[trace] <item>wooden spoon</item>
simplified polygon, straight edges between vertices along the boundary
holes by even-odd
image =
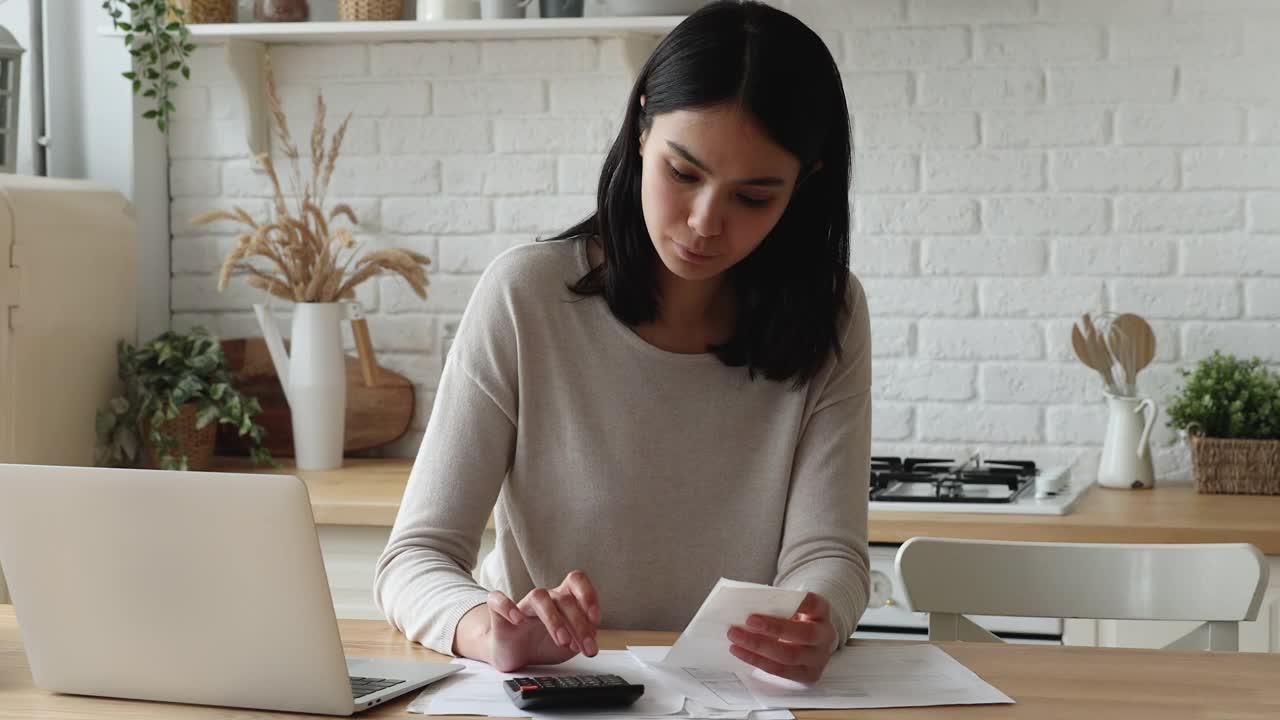
[[[1131,331],[1120,323],[1113,320],[1108,329],[1106,336],[1106,344],[1110,352],[1118,363],[1123,374],[1123,388],[1130,397],[1136,393],[1135,379],[1136,373],[1136,344]]]
[[[1095,361],[1089,344],[1079,327],[1073,324],[1072,335],[1072,346],[1078,358],[1085,366],[1098,372],[1101,376],[1105,384],[1110,388],[1110,378],[1103,368],[1098,366]]]
[[[1085,339],[1080,330],[1079,326],[1073,324],[1071,337],[1072,341],[1072,346],[1078,359],[1085,365],[1091,369],[1094,369],[1088,353],[1088,349]]]
[[[1120,394],[1115,384],[1111,370],[1114,364],[1111,354],[1107,349],[1100,332],[1094,326],[1088,313],[1085,313],[1082,317],[1085,333],[1086,345],[1092,362],[1092,366],[1102,374],[1108,391],[1114,394]]]
[[[1152,328],[1141,316],[1130,313],[1119,315],[1112,324],[1118,326],[1128,339],[1133,352],[1132,363],[1134,376],[1150,364],[1154,357],[1156,349],[1156,340]],[[1135,381],[1130,379],[1130,384]]]

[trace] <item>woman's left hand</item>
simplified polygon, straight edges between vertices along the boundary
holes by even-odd
[[[794,615],[789,619],[773,616],[753,615],[749,617],[747,627],[734,626],[729,629],[730,650],[733,655],[747,663],[774,675],[804,683],[815,682],[820,678],[831,656],[836,637],[836,630],[829,617],[829,606],[826,600],[809,591]]]

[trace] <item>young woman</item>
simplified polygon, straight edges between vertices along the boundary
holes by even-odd
[[[637,77],[622,128],[602,168],[596,214],[554,239],[514,248],[492,262],[477,285],[446,361],[432,415],[386,550],[377,567],[375,595],[388,620],[409,637],[437,651],[483,660],[504,671],[597,653],[596,628],[682,630],[720,576],[807,591],[795,617],[761,617],[728,633],[732,654],[770,673],[802,681],[817,679],[866,607],[871,354],[866,299],[848,269],[850,144],[848,113],[837,67],[817,34],[783,11],[753,2],[716,2],[691,15],[662,41]],[[492,509],[497,545],[473,580],[480,539]]]

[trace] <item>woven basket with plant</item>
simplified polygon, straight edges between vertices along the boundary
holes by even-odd
[[[272,131],[289,166],[292,206],[288,203],[272,156],[265,152],[256,156],[271,182],[274,199],[274,218],[260,223],[240,207],[203,213],[191,220],[198,225],[227,219],[247,227],[223,262],[218,281],[219,292],[225,290],[234,271],[248,273],[247,283],[272,295],[298,303],[322,303],[353,299],[357,285],[385,271],[402,276],[420,298],[425,298],[428,281],[424,267],[430,263],[430,258],[411,250],[396,248],[374,250],[359,257],[359,244],[349,228],[337,225],[343,217],[353,226],[360,224],[352,207],[342,202],[325,211],[327,194],[351,115],[347,116],[329,139],[325,126],[326,107],[322,95],[317,95],[315,117],[309,145],[311,172],[305,182],[300,166],[300,151],[291,136],[268,56],[265,64],[267,93],[272,121]]]
[[[1194,371],[1178,370],[1187,381],[1181,391],[1168,400],[1169,427],[1186,431],[1191,448],[1194,478],[1198,492],[1234,494],[1280,494],[1280,376],[1264,366],[1259,358],[1244,360],[1215,351],[1211,356],[1200,361]]]
[[[98,442],[96,461],[99,465],[124,466],[143,465],[155,468],[203,470],[211,466],[217,425],[229,425],[250,443],[253,463],[276,464],[262,444],[265,430],[252,419],[261,411],[257,398],[242,395],[234,386],[234,379],[218,339],[199,326],[186,333],[168,331],[137,348],[126,342],[119,343],[117,372],[124,385],[123,394],[111,400],[107,409],[97,412],[96,425]]]

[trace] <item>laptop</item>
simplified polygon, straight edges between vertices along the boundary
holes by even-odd
[[[457,663],[395,661],[344,656],[307,490],[297,477],[281,475],[0,464],[0,555],[35,685],[59,693],[350,716],[462,670]]]

